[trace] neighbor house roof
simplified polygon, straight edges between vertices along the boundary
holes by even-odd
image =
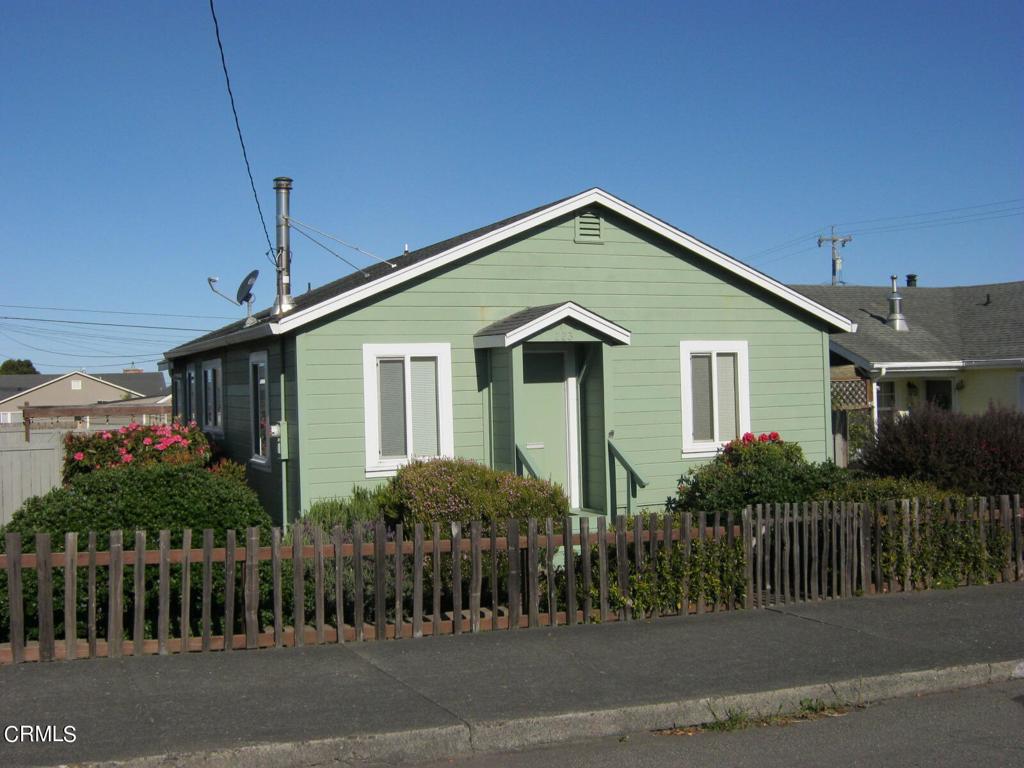
[[[872,370],[889,369],[956,368],[978,365],[1024,365],[1024,281],[983,285],[948,287],[899,287],[909,331],[896,331],[887,325],[889,286],[837,286],[795,285],[790,287],[857,322],[857,331],[835,334],[830,338],[833,349],[864,368]]]
[[[89,374],[78,370],[60,374],[26,374],[0,375],[0,403],[22,396],[45,385],[73,376],[84,377],[102,381],[137,397],[150,397],[166,394],[168,390],[164,375],[159,372],[129,373],[113,373]]]
[[[848,319],[828,308],[815,302],[764,274],[663,221],[598,188],[593,188],[577,194],[519,214],[395,258],[389,262],[372,265],[294,298],[295,307],[285,315],[275,320],[267,309],[257,313],[254,324],[247,326],[240,320],[168,351],[164,357],[171,359],[260,337],[290,332],[318,319],[391,289],[559,218],[593,206],[599,206],[612,211],[681,246],[721,268],[803,310],[834,328],[848,331],[853,325]]]

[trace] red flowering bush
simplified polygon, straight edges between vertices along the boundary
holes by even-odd
[[[755,435],[749,432],[725,445],[710,463],[689,471],[680,481],[678,503],[683,509],[698,511],[716,511],[738,510],[750,504],[765,503],[801,502],[827,495],[843,481],[846,473],[831,462],[817,464],[807,461],[799,445],[784,441],[777,431]]]
[[[211,450],[209,443],[196,422],[151,425],[142,425],[135,423],[95,433],[68,433],[64,441],[63,479],[66,483],[73,477],[96,470],[162,463],[166,464],[203,466],[208,462]]]

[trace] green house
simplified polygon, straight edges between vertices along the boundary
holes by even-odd
[[[353,273],[269,309],[166,352],[165,367],[171,370],[176,414],[199,421],[231,458],[247,464],[249,481],[277,521],[295,519],[317,498],[349,494],[354,486],[377,482],[414,457],[462,456],[503,469],[545,477],[561,483],[579,513],[612,515],[628,506],[662,505],[687,469],[712,457],[723,443],[747,431],[775,431],[800,444],[810,459],[823,460],[831,453],[829,334],[854,329],[847,318],[605,191],[595,188]],[[279,234],[290,223],[279,201]]]

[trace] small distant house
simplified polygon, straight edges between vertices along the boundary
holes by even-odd
[[[164,374],[159,372],[145,372],[135,369],[128,369],[121,373],[90,374],[79,370],[61,374],[17,374],[0,376],[0,424],[21,423],[23,406],[81,406],[141,398],[152,398],[154,402],[169,395],[169,388]]]
[[[982,413],[991,406],[1024,410],[1024,282],[948,287],[919,287],[915,275],[907,275],[907,286],[898,287],[894,276],[890,286],[791,286],[801,293],[856,322],[856,330],[832,335],[830,345],[836,369],[851,373],[868,383],[868,404],[872,407],[875,421],[890,419],[928,402],[945,409],[965,413]],[[834,401],[838,389],[833,385]]]
[[[355,486],[378,482],[415,457],[464,456],[501,469],[538,474],[561,484],[579,514],[610,515],[627,503],[662,505],[687,468],[712,458],[723,444],[747,431],[776,431],[801,444],[809,458],[820,461],[831,455],[829,335],[854,327],[848,318],[601,189],[594,188],[367,268],[293,298],[280,292],[274,307],[166,352],[178,415],[197,419],[232,457],[249,465],[249,479],[276,520],[296,518],[315,499],[349,494]],[[277,179],[279,226],[286,218],[289,179]],[[289,284],[287,240],[278,243],[283,264],[278,286]]]

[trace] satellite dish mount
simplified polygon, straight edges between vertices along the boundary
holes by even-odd
[[[223,293],[216,288],[216,284],[220,278],[212,276],[207,278],[210,289],[215,293],[231,303],[239,306],[244,302],[247,306],[247,315],[244,324],[245,327],[253,325],[256,321],[252,313],[252,307],[254,299],[254,295],[252,289],[259,275],[259,270],[253,270],[243,279],[239,285],[234,299]]]

